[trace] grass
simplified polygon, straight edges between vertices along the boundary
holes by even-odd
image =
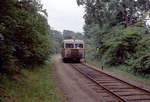
[[[150,83],[150,75],[146,75],[144,76],[140,74],[136,73],[138,74],[134,74],[132,70],[128,67],[123,65],[115,67],[111,67],[106,65],[104,65],[99,61],[92,59],[93,60],[89,59],[86,59],[87,62],[97,67],[101,67],[103,65],[105,69],[109,70],[110,71],[115,73],[119,73],[130,77],[136,80],[144,81],[145,82]]]
[[[57,87],[57,83],[55,77],[55,69],[53,64],[51,59],[51,61],[47,61],[46,64],[41,67],[42,68],[37,68],[31,71],[27,70],[23,70],[22,72],[23,76],[16,77],[16,75],[14,78],[10,79],[8,77],[4,76],[2,78],[0,88],[0,102],[64,102],[62,98],[61,98]]]

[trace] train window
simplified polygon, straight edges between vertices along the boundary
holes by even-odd
[[[72,44],[66,43],[66,48],[74,48],[74,45]]]
[[[75,44],[75,48],[83,48],[83,44]]]
[[[79,47],[78,46],[78,44],[75,44],[75,48]]]
[[[79,47],[82,48],[83,48],[83,44],[79,44]]]

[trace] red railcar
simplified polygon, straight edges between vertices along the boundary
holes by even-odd
[[[85,57],[85,53],[84,42],[83,40],[79,40],[70,39],[66,40],[63,40],[61,52],[62,58],[64,62],[68,60],[76,61],[80,62],[81,59]]]

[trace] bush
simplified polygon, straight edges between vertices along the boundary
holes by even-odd
[[[111,65],[115,65],[126,64],[125,62],[136,53],[136,48],[139,42],[142,38],[142,34],[143,34],[147,33],[141,28],[133,27],[129,27],[131,28],[127,28],[122,31],[123,32],[122,35],[115,37],[112,38],[104,42],[103,48],[104,48],[106,49],[101,49],[101,51],[106,51],[103,57],[103,60],[105,60],[105,63]]]
[[[133,63],[132,67],[135,73],[137,72],[140,73],[146,74],[150,74],[150,54],[146,54],[148,55],[145,55],[139,58]]]
[[[148,34],[144,36],[143,36],[141,40],[139,42],[137,47],[136,48],[136,52],[135,57],[138,58],[143,56],[149,53],[150,51],[150,35]]]
[[[143,37],[139,42],[138,46],[136,48],[136,52],[134,56],[135,56],[134,59],[135,60],[137,61],[133,61],[131,64],[132,69],[133,67],[134,72],[142,73],[149,74],[150,73],[149,69],[150,71],[150,35],[147,35]]]

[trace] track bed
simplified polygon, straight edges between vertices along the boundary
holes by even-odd
[[[112,76],[105,73],[97,70],[85,65],[77,63],[73,63],[75,64],[71,64],[72,66],[86,77],[95,83],[100,87],[94,90],[98,92],[99,93],[103,93],[103,97],[104,97],[111,102],[150,102],[150,92],[141,88],[128,83],[124,81]]]

